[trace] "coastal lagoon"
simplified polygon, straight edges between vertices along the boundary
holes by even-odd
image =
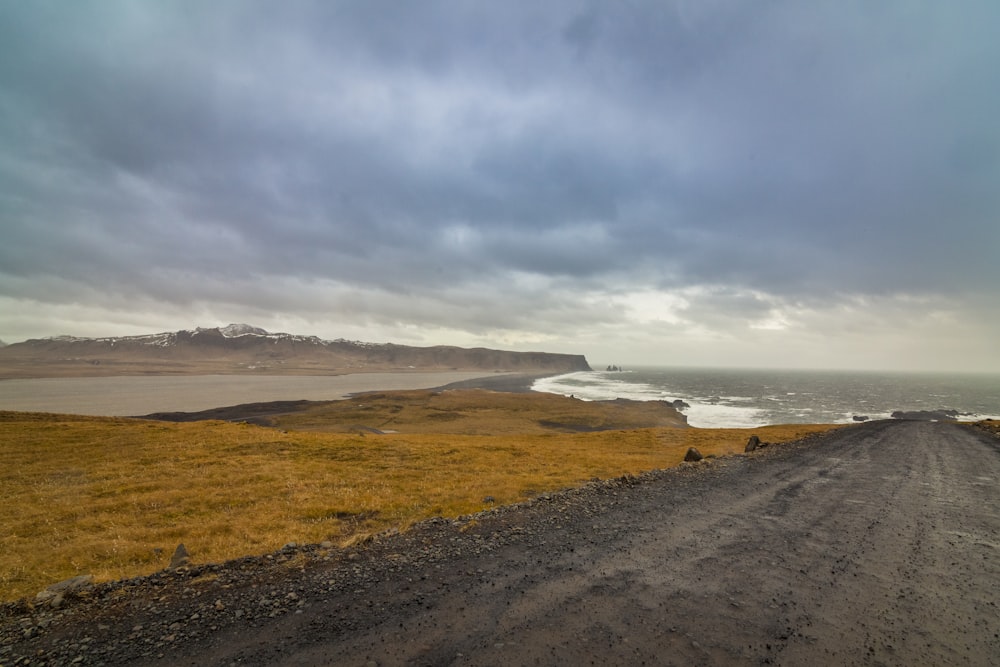
[[[190,412],[240,404],[284,400],[337,400],[358,392],[431,388],[490,375],[482,371],[456,372],[408,372],[360,373],[331,376],[260,376],[238,375],[172,376],[126,376],[79,378],[14,379],[0,381],[0,410],[30,411],[102,416],[136,416],[159,412]]]
[[[710,428],[748,428],[769,424],[818,423],[851,423],[855,416],[876,419],[888,419],[893,411],[958,410],[961,420],[1000,419],[1000,376],[991,374],[959,374],[781,370],[722,369],[645,367],[618,371],[577,372],[536,380],[533,390],[570,395],[587,400],[608,400],[619,398],[638,400],[682,400],[691,406],[682,410],[691,426]]]

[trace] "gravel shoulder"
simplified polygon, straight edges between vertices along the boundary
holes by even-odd
[[[292,546],[266,557],[189,568],[92,588],[55,610],[23,604],[0,606],[0,665],[36,664],[275,665],[350,664],[399,665],[670,664],[991,664],[1000,651],[1000,442],[988,434],[950,423],[890,421],[867,423],[760,452],[602,482],[456,520],[438,519],[346,549]]]

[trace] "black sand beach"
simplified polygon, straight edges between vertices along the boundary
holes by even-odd
[[[270,418],[302,411],[331,401],[295,400],[293,401],[267,401],[217,407],[201,411],[187,412],[183,411],[151,413],[137,416],[141,418],[177,422],[188,422],[213,419],[218,420],[266,424]],[[529,393],[534,381],[551,374],[499,374],[458,381],[432,388],[431,391],[443,391],[460,389],[481,389],[509,393]],[[370,392],[353,392],[352,396]]]

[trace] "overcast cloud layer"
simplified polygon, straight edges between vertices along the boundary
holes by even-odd
[[[252,2],[102,2],[0,2],[0,337],[8,342],[63,333],[82,335],[134,334],[244,321],[273,330],[409,344],[446,343],[584,353],[594,363],[1000,370],[1000,39],[1000,6],[997,2],[684,0],[649,2]]]

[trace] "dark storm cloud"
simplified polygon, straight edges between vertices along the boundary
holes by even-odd
[[[4,227],[0,263],[6,296],[58,301],[50,285],[62,281],[64,301],[88,288],[182,303],[210,283],[212,298],[238,304],[254,281],[324,281],[379,293],[404,292],[425,298],[422,319],[448,318],[486,293],[511,295],[481,315],[488,327],[545,293],[549,281],[585,289],[683,289],[699,285],[765,292],[793,303],[820,303],[850,294],[936,293],[956,298],[1000,284],[996,214],[1000,200],[1000,87],[996,86],[998,8],[988,1],[916,6],[912,2],[676,2],[419,3],[349,2],[6,3],[0,12],[0,207]],[[517,283],[518,274],[546,279]]]

